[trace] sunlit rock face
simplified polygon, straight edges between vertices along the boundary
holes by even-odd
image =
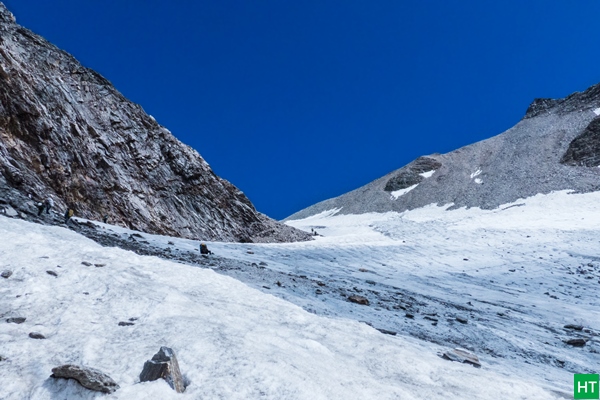
[[[0,184],[8,190],[40,200],[48,196],[53,196],[56,209],[74,208],[76,215],[99,220],[107,214],[111,222],[147,232],[207,240],[242,241],[284,241],[307,240],[309,236],[272,220],[257,211],[247,197],[231,183],[218,177],[195,150],[177,140],[167,129],[160,125],[138,105],[129,101],[104,78],[94,71],[84,67],[73,57],[30,31],[16,24],[14,16],[0,2]]]

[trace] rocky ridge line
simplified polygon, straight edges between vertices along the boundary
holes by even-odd
[[[0,200],[14,208],[25,206],[14,203],[19,196],[31,196],[31,201],[41,201],[47,196],[53,197],[56,209],[74,208],[76,215],[97,220],[108,214],[111,222],[145,232],[196,239],[250,242],[273,242],[309,240],[309,235],[279,223],[258,212],[246,196],[232,184],[216,175],[205,161],[194,149],[179,142],[167,129],[160,125],[138,105],[129,101],[98,73],[81,65],[74,57],[56,47],[40,36],[16,24],[14,16],[0,2],[0,185],[8,195]]]

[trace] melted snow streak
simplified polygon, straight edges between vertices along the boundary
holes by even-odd
[[[209,243],[210,250],[233,260],[267,263],[273,270],[301,273],[326,281],[373,281],[373,290],[393,295],[408,288],[432,305],[421,305],[413,321],[393,312],[379,323],[402,325],[448,338],[448,344],[421,341],[407,334],[385,335],[357,320],[385,304],[361,306],[327,296],[317,301],[338,314],[333,318],[314,315],[293,304],[211,271],[101,246],[66,229],[36,225],[0,216],[0,270],[14,271],[8,279],[0,278],[1,317],[26,317],[24,324],[0,323],[0,356],[0,399],[182,398],[233,399],[416,399],[427,398],[454,399],[541,399],[570,398],[573,372],[596,372],[600,313],[596,259],[600,213],[600,194],[573,195],[558,193],[523,200],[495,210],[461,209],[446,212],[444,207],[431,206],[400,214],[334,215],[335,211],[289,224],[308,230],[312,227],[325,236],[313,242],[285,244],[249,244]],[[178,396],[164,381],[138,383],[138,377],[143,365],[162,345],[175,349],[182,372],[190,383],[184,394]],[[49,379],[52,367],[68,363],[90,366],[109,374],[122,388],[110,396],[88,391],[74,382]],[[479,369],[441,359],[437,354],[449,348],[469,346],[476,351],[484,367]],[[561,341],[573,335],[561,328],[568,323],[583,324],[591,341],[583,348],[570,348]],[[152,245],[197,248],[196,242],[143,234]],[[468,325],[453,322],[439,301],[462,305]],[[423,316],[426,308],[434,306],[440,323],[434,328]],[[47,339],[38,341],[27,336],[32,331],[43,333]],[[119,234],[129,234],[125,229],[98,224]],[[568,274],[584,263],[587,273]],[[308,309],[307,299],[289,299]],[[117,325],[135,318],[133,327]]]

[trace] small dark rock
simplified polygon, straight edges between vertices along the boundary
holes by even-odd
[[[424,316],[423,318],[427,320],[434,321],[432,322],[437,322],[438,320],[437,318],[429,316]]]
[[[587,339],[577,338],[575,339],[570,339],[564,342],[567,344],[576,347],[583,347],[587,343]]]
[[[56,272],[49,270],[47,270],[46,273],[55,277],[57,277],[58,276]]]
[[[46,339],[46,337],[40,333],[36,332],[31,332],[30,334],[29,332],[29,337],[33,339]]]
[[[258,264],[261,266],[268,266],[268,264],[266,262],[262,261]]]
[[[171,241],[168,241],[168,245],[174,245],[175,243]]]
[[[119,389],[119,385],[110,377],[97,369],[73,365],[64,365],[53,368],[51,377],[54,378],[75,379],[82,386],[88,389],[105,393],[112,393]]]
[[[456,317],[456,320],[461,323],[463,324],[467,324],[468,322],[469,321],[465,318],[461,317]]]
[[[355,295],[348,297],[348,299],[351,302],[362,305],[369,305],[369,301],[365,297]]]
[[[262,287],[266,289],[270,289],[268,290],[272,289],[268,286],[264,285]]]
[[[11,317],[6,320],[7,323],[11,323],[20,324],[26,321],[26,318],[24,317]]]
[[[89,292],[83,292],[84,295],[89,295]]]
[[[12,275],[12,271],[8,270],[3,271],[0,275],[1,277],[6,279],[10,277]]]
[[[369,272],[369,270],[364,268],[360,268],[359,271],[362,272]]]
[[[82,265],[88,266],[92,266],[92,263],[85,261],[81,262]]]
[[[371,280],[367,280],[366,283],[371,285],[375,285],[376,283],[375,281]]]
[[[136,321],[139,319],[136,317],[131,317],[133,318],[129,318],[129,321]]]
[[[323,287],[321,286],[326,286],[326,285],[325,283],[321,281],[317,281],[317,285]]]
[[[158,353],[153,356],[151,360],[147,360],[140,375],[140,382],[153,381],[160,378],[165,379],[170,386],[178,393],[184,393],[185,387],[176,356],[171,348],[165,347],[161,347]]]
[[[322,290],[318,289],[317,288],[315,292],[318,296],[319,295],[323,293]]]
[[[98,268],[104,267],[107,265],[105,264],[94,264],[94,266]]]
[[[405,316],[406,317],[410,319],[414,319],[414,315],[409,313],[406,313]]]
[[[132,322],[129,322],[121,321],[118,323],[118,326],[129,326],[136,325]]]
[[[254,252],[252,251],[247,251],[247,254],[254,254]]]

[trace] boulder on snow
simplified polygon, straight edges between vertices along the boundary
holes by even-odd
[[[442,358],[452,361],[463,363],[467,363],[479,368],[481,364],[477,356],[467,350],[459,348],[455,348],[446,352],[442,355]]]
[[[143,369],[140,375],[140,382],[153,381],[162,378],[178,393],[184,393],[185,387],[176,356],[171,348],[163,346],[152,358],[152,359],[145,362]]]
[[[6,322],[9,323],[13,323],[20,324],[24,322],[25,322],[26,318],[24,317],[13,317],[6,319]]]
[[[119,389],[119,385],[110,377],[97,369],[74,365],[66,364],[52,369],[53,374],[50,376],[54,378],[75,379],[82,386],[88,389],[105,393],[112,393]]]
[[[3,211],[4,214],[10,217],[16,217],[18,216],[18,212],[15,209],[8,205],[5,205]]]
[[[38,332],[31,332],[30,334],[29,332],[29,337],[35,339],[46,339],[46,337],[42,334]]]
[[[3,271],[0,275],[1,277],[6,279],[10,277],[12,275],[12,271],[8,270]]]
[[[570,329],[578,331],[582,331],[583,330],[583,326],[582,325],[568,324],[563,327],[566,329]]]
[[[369,305],[369,303],[368,299],[362,296],[355,295],[348,297],[348,299],[351,302],[362,305]]]
[[[576,338],[574,339],[570,339],[565,341],[566,344],[577,347],[584,347],[587,342],[587,340],[582,338]]]

